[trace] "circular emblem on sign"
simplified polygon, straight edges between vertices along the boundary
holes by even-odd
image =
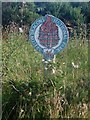
[[[61,51],[66,45],[67,44],[69,35],[68,32],[67,28],[63,22],[59,19],[51,15],[48,15],[48,14],[36,20],[31,26],[29,33],[30,40],[35,49],[43,54],[45,59],[48,60],[49,60],[53,59],[54,55]]]

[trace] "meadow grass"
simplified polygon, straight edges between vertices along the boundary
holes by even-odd
[[[12,120],[16,120],[24,118],[25,119],[33,119],[40,118],[38,119],[48,118],[46,119],[53,118],[86,118],[89,116],[88,109],[88,87],[89,83],[88,78],[88,43],[86,40],[86,38],[82,39],[78,36],[75,35],[74,37],[70,38],[68,44],[65,49],[58,54],[56,56],[55,63],[51,62],[49,64],[50,67],[55,69],[55,73],[54,74],[47,72],[47,76],[45,80],[45,76],[43,63],[42,61],[43,57],[40,53],[35,50],[28,39],[23,35],[25,34],[13,33],[8,33],[7,38],[3,37],[2,46],[2,72],[3,74],[2,78],[3,88],[2,94],[3,92],[3,111],[3,120],[7,120],[11,118]]]

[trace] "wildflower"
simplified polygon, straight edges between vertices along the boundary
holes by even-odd
[[[23,30],[20,26],[19,31],[21,33],[23,33]]]
[[[23,108],[22,110],[21,108],[21,113],[24,112]]]
[[[63,65],[65,65],[65,62],[63,62]]]
[[[48,62],[52,61],[50,60],[49,58]]]
[[[46,61],[44,60],[46,59],[42,59],[42,62]]]
[[[45,71],[46,70],[49,68],[45,67]]]
[[[55,74],[55,70],[56,72],[55,68],[53,69],[52,70],[53,74]]]
[[[46,65],[48,62],[49,61],[45,61]]]
[[[81,42],[80,45],[81,46],[82,46]]]
[[[30,91],[29,93],[30,97],[32,93]]]
[[[78,63],[76,66],[74,62],[72,62],[72,66],[75,68],[79,68],[79,67]]]

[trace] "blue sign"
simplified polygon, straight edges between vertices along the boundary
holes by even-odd
[[[59,19],[51,15],[48,15],[48,14],[36,20],[31,26],[29,33],[30,40],[35,49],[44,55],[44,57],[46,60],[50,60],[53,59],[54,55],[61,51],[62,50],[63,50],[66,45],[68,41],[69,35],[66,25]]]

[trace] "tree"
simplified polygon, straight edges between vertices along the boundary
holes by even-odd
[[[2,25],[4,26],[10,24],[10,22],[15,22],[20,25],[28,23],[30,26],[31,24],[31,22],[40,16],[35,12],[35,4],[34,3],[30,3],[16,2],[17,3],[9,2],[10,3],[6,2],[8,3],[3,3],[2,6]]]

